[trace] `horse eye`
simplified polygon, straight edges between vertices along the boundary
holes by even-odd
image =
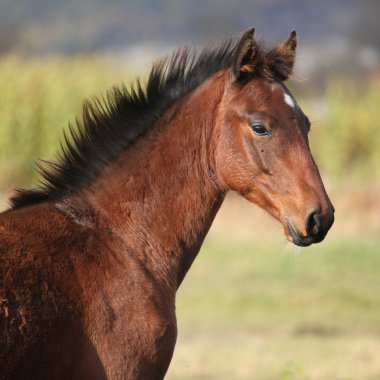
[[[271,133],[261,124],[255,124],[251,126],[252,129],[255,134],[261,136],[268,135]]]

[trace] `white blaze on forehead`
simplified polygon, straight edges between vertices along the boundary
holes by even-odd
[[[295,108],[296,106],[295,100],[290,95],[286,93],[284,95],[284,99],[287,104],[292,108]]]

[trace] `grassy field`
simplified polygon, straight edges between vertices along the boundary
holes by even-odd
[[[307,249],[287,251],[284,243],[273,244],[260,242],[236,240],[232,237],[225,240],[212,238],[208,240],[178,294],[177,307],[179,338],[173,361],[168,374],[168,380],[183,379],[310,379],[316,380],[337,379],[380,379],[380,239],[373,238],[365,241],[353,239],[330,239],[325,243]]]

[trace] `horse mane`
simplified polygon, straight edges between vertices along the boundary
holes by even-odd
[[[231,67],[238,41],[229,38],[214,48],[204,48],[198,55],[193,48],[182,47],[170,55],[154,63],[147,80],[146,84],[138,78],[129,90],[124,84],[109,91],[103,99],[95,98],[92,102],[84,101],[82,120],[76,120],[76,128],[69,124],[68,132],[64,132],[63,142],[54,162],[42,161],[36,165],[42,178],[36,189],[16,189],[15,194],[10,200],[10,207],[14,209],[51,200],[55,200],[83,188],[96,178],[100,170],[123,150],[127,148],[137,139],[145,134],[154,126],[165,110],[194,89],[218,71]],[[263,63],[271,52],[264,52],[260,46],[260,54]],[[266,76],[266,70],[260,70],[262,76]]]

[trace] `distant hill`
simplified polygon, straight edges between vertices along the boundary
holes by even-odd
[[[361,81],[380,72],[380,24],[377,19],[380,14],[380,1],[368,0],[331,0],[327,1],[289,0],[135,0],[0,0],[0,55],[12,51],[20,52],[25,56],[41,56],[53,54],[83,54],[97,52],[109,52],[138,67],[184,43],[199,45],[209,40],[219,40],[225,37],[238,34],[249,27],[254,26],[259,37],[278,42],[287,36],[291,29],[297,29],[300,41],[296,72],[303,78],[312,78],[316,86],[323,86],[326,77],[333,75],[354,77]]]
[[[184,41],[199,43],[209,39],[239,33],[247,27],[256,26],[259,35],[266,36],[276,39],[283,38],[294,27],[305,42],[333,36],[346,37],[350,35],[354,20],[359,8],[363,8],[370,1],[336,0],[326,2],[265,0],[213,0],[195,1],[183,0],[131,1],[111,0],[106,2],[98,0],[16,0],[0,0],[0,53],[15,47],[22,49],[30,54],[61,53],[73,54],[78,52],[99,50],[143,44],[176,45]]]

